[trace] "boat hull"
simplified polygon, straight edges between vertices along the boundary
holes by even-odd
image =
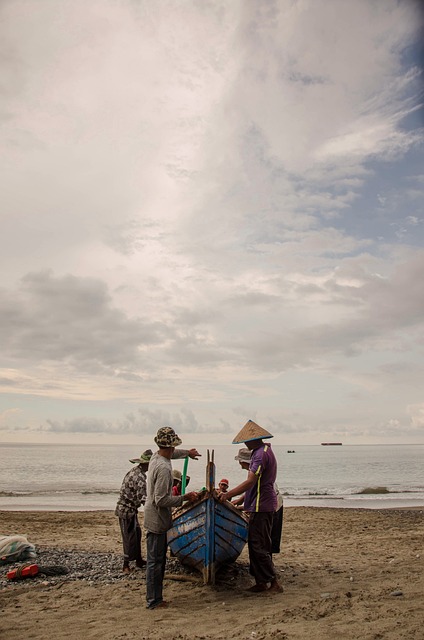
[[[173,526],[168,533],[168,543],[172,552],[183,564],[193,567],[201,573],[205,584],[214,584],[216,571],[223,565],[236,560],[242,551],[247,541],[248,520],[244,514],[227,502],[220,502],[215,491],[205,495],[199,502],[180,509],[175,513],[173,520]]]

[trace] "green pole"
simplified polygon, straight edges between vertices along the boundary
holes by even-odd
[[[184,463],[182,477],[182,483],[181,494],[184,495],[185,493],[186,485],[186,481],[187,471],[189,459],[187,456],[184,460]]]

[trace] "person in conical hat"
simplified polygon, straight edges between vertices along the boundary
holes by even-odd
[[[238,444],[245,443],[253,441],[260,439],[268,438],[272,438],[273,435],[253,421],[249,419],[242,429],[235,437],[232,442],[234,444]]]
[[[278,581],[272,558],[272,542],[271,537],[274,515],[277,508],[277,496],[274,488],[277,472],[277,461],[270,445],[262,440],[274,436],[250,419],[233,440],[233,444],[244,443],[246,447],[251,453],[247,479],[234,488],[219,496],[221,501],[229,500],[244,493],[244,510],[249,512],[248,541],[250,568],[250,572],[256,583],[248,590],[255,593],[265,591],[276,592],[282,592],[283,588]]]

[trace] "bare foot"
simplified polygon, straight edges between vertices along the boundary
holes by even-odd
[[[132,570],[128,565],[124,565],[122,569],[123,573],[126,574],[130,574]]]
[[[267,587],[266,584],[261,583],[257,583],[259,584],[256,584],[246,590],[247,591],[251,593],[257,593],[267,591]]]

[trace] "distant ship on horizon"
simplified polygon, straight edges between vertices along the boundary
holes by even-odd
[[[342,444],[342,442],[322,442],[321,445],[324,446],[341,446]]]

